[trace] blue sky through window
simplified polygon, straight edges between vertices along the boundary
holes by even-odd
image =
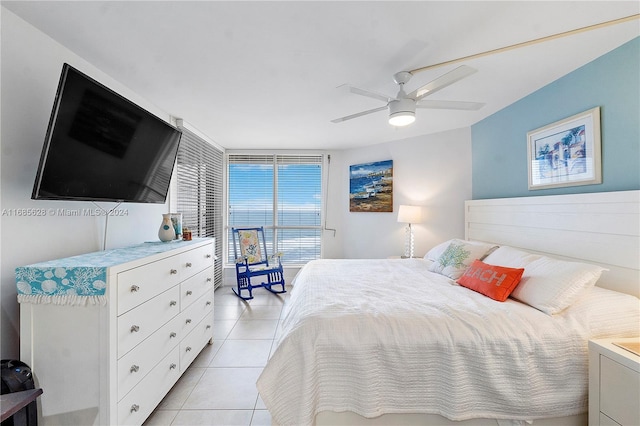
[[[230,225],[269,225],[273,223],[267,216],[273,212],[273,204],[274,190],[273,186],[274,174],[273,164],[229,164],[229,196]],[[319,219],[321,207],[321,166],[316,164],[280,164],[278,168],[278,175],[277,208],[281,225],[319,225]],[[317,215],[317,223],[310,223],[310,218],[301,219],[296,223],[289,223],[288,215],[302,213],[309,215]],[[251,223],[245,223],[246,219]]]
[[[230,227],[256,226],[274,226],[274,197],[278,197],[275,209],[278,226],[287,228],[278,230],[276,243],[277,250],[284,253],[283,263],[303,263],[320,257],[321,236],[322,184],[322,168],[320,164],[308,164],[288,163],[283,164],[263,163],[259,164],[235,163],[230,160],[228,171],[228,185],[229,219],[228,223]],[[268,252],[273,252],[271,241],[274,235],[271,229],[265,229]],[[274,191],[274,170],[277,170],[278,191]]]

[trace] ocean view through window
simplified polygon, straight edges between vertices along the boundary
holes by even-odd
[[[322,224],[322,155],[290,155],[272,154],[266,155],[228,154],[228,211],[227,250],[229,263],[234,263],[231,228],[264,226],[268,253],[282,252],[282,264],[299,265],[321,257]]]

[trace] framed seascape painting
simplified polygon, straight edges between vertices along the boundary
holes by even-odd
[[[597,107],[527,133],[529,190],[596,184],[602,183],[601,158],[600,108]]]
[[[384,161],[354,165],[351,165],[349,174],[350,184],[350,212],[393,212],[393,160]]]

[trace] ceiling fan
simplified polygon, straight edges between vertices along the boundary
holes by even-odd
[[[338,123],[387,109],[389,109],[389,123],[394,126],[403,126],[415,122],[415,108],[476,110],[482,107],[483,103],[469,102],[427,100],[423,98],[439,90],[476,72],[473,68],[463,65],[439,77],[408,94],[405,93],[403,87],[415,73],[435,68],[504,52],[514,49],[525,47],[576,34],[638,19],[640,14],[631,15],[596,24],[538,38],[458,58],[408,71],[400,71],[393,76],[394,80],[400,87],[398,94],[394,97],[388,96],[348,85],[342,85],[348,87],[352,93],[369,97],[386,102],[385,106],[380,107],[332,120],[333,123]]]
[[[408,71],[402,71],[394,74],[393,79],[400,87],[395,97],[385,95],[362,89],[349,85],[342,85],[349,87],[350,92],[383,101],[387,105],[331,120],[334,123],[338,123],[373,113],[387,109],[389,110],[389,123],[394,126],[405,126],[415,121],[415,108],[476,110],[482,107],[483,103],[459,101],[429,100],[422,99],[478,71],[468,66],[462,65],[409,93],[405,93],[404,86],[412,77],[412,73]]]

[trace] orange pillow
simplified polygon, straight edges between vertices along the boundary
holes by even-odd
[[[466,270],[462,276],[457,281],[460,285],[473,290],[500,302],[505,301],[520,281],[525,268],[511,268],[498,266],[487,264],[476,259]]]

